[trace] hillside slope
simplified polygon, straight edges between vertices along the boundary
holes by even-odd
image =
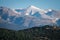
[[[54,27],[46,25],[47,26],[39,27],[35,27],[27,29],[16,31],[5,29],[0,28],[0,40],[60,40],[60,28],[56,27]]]

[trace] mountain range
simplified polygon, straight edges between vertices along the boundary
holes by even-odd
[[[51,25],[55,25],[60,26],[60,11],[59,10],[47,9],[41,9],[31,5],[32,6],[30,6],[26,8],[24,8],[12,9],[5,7],[0,7],[0,28],[4,28],[14,30],[20,30],[29,28],[38,26]]]

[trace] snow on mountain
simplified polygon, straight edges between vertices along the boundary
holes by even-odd
[[[18,12],[25,12],[25,15],[30,15],[30,11],[32,16],[35,12],[40,12],[38,13],[43,14],[45,13],[45,10],[41,9],[31,5],[31,6],[28,7],[24,9],[20,8],[22,9],[14,9]]]
[[[15,10],[13,10],[5,7],[0,7],[0,20],[1,20],[0,22],[0,27],[2,27],[3,26],[4,29],[5,27],[9,29],[13,29],[13,30],[25,29],[25,28],[30,28],[35,26],[43,26],[43,25],[53,25],[53,24],[59,24],[59,22],[60,22],[59,19],[60,19],[60,16],[59,16],[60,15],[60,12],[59,11],[55,11],[56,10],[48,9],[48,10],[43,10],[43,9],[38,8],[34,6],[30,6],[24,9],[15,9]],[[4,27],[4,25],[6,26]],[[14,27],[16,27],[14,28]],[[3,21],[2,20],[3,20]],[[1,21],[2,21],[2,22]],[[5,24],[6,23],[6,24]],[[11,26],[11,27],[10,27]],[[17,28],[17,29],[16,29]]]
[[[19,15],[19,13],[9,8],[4,7],[0,7],[0,15],[7,14],[10,16],[15,16]]]
[[[44,14],[45,12],[45,10],[38,8],[34,6],[30,6],[26,9],[25,13],[26,15],[30,15],[30,11],[32,16],[34,14],[37,12],[41,13],[39,14]]]
[[[47,15],[54,18],[60,18],[60,11],[52,10],[49,11],[45,14]]]
[[[21,13],[22,17],[24,15],[34,16],[40,18],[38,17],[47,18],[51,18],[47,15],[45,15],[46,12],[48,12],[44,10],[31,5],[31,6],[28,7],[24,9],[15,9],[16,11]],[[36,14],[37,14],[37,15],[36,16]],[[43,17],[44,16],[46,17]]]

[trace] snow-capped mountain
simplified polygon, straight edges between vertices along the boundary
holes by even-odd
[[[4,7],[0,7],[0,21],[1,19],[0,24],[0,28],[5,28],[15,30],[19,30],[29,28],[36,26],[40,26],[47,25],[60,24],[58,22],[60,18],[59,13],[60,15],[60,12],[58,11],[57,11],[50,9],[46,10],[38,8],[34,6],[30,6],[24,9],[21,8],[17,9],[13,9],[15,10],[8,8]]]

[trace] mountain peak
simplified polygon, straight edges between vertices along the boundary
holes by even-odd
[[[39,9],[39,10],[41,9],[35,6],[31,5],[27,8],[35,9]]]
[[[52,9],[48,9],[48,11],[52,11]]]
[[[30,5],[30,7],[34,7],[36,6]]]

